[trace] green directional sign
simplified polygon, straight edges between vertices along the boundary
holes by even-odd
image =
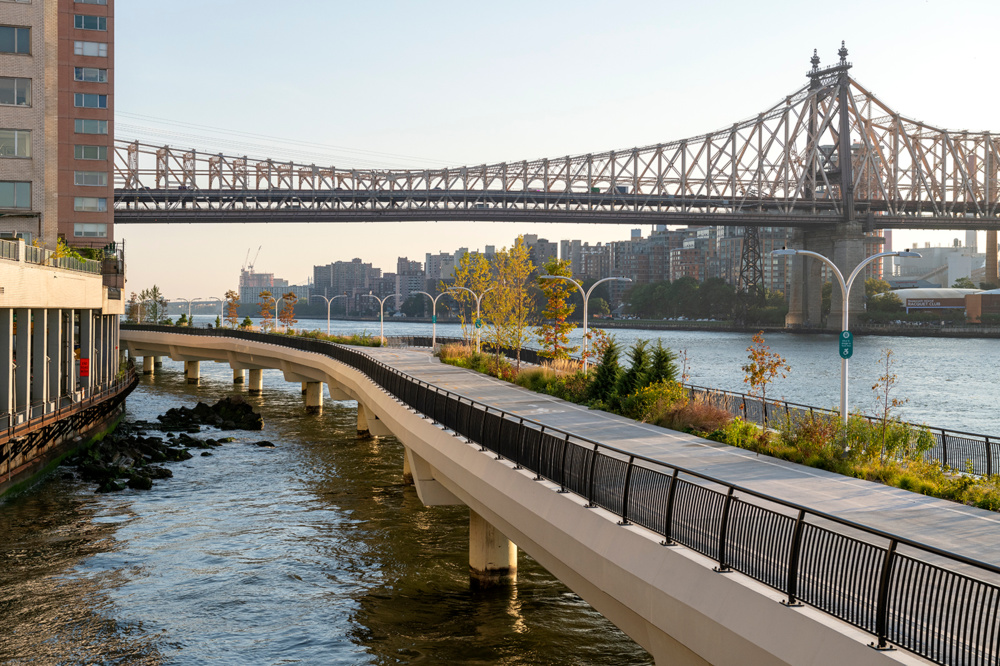
[[[475,322],[475,328],[479,329],[482,328],[482,320],[480,319],[476,319]]]
[[[432,315],[432,323],[436,323],[436,315]]]
[[[852,357],[853,353],[853,334],[849,331],[842,331],[839,338],[839,348],[840,356],[844,359],[848,359]]]

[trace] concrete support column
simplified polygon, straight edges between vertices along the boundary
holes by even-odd
[[[33,405],[45,402],[48,393],[47,350],[47,329],[48,325],[47,310],[43,309],[32,309],[32,328],[30,380],[30,401]]]
[[[995,288],[1000,286],[1000,276],[998,276],[998,235],[996,230],[986,231],[986,242],[985,253],[986,257],[985,272],[985,282],[992,286],[989,288]]]
[[[249,382],[248,393],[252,395],[258,395],[262,393],[262,369],[249,369]]]
[[[93,326],[93,341],[91,350],[92,358],[90,371],[91,383],[95,388],[100,386],[103,380],[104,351],[103,348],[103,337],[104,333],[103,329],[104,317],[99,314],[92,316]]]
[[[359,400],[357,408],[357,436],[360,438],[370,437],[371,435],[367,417],[363,406]]]
[[[79,367],[80,385],[81,389],[88,389],[93,386],[92,377],[91,360],[93,356],[94,332],[94,323],[93,310],[89,309],[81,309],[79,318],[80,328],[80,363]]]
[[[479,587],[488,587],[512,583],[516,580],[517,566],[517,546],[474,511],[470,509],[469,548],[470,577],[473,585]]]
[[[858,222],[842,225],[841,235],[833,241],[833,254],[829,255],[844,276],[846,281],[850,274],[865,258],[865,244],[861,226]],[[853,314],[852,320],[856,321],[857,316],[864,311],[864,272],[856,280],[849,295],[849,312]],[[832,301],[831,310],[827,322],[827,328],[833,330],[841,330],[843,306],[843,298],[839,288],[835,285],[832,292]]]
[[[162,367],[162,357],[160,356],[154,356],[154,364],[155,368],[159,368]]]
[[[153,356],[143,356],[143,375],[154,375],[154,370],[155,360]]]
[[[62,329],[63,311],[59,309],[49,309],[47,314],[48,338],[47,342],[48,382],[48,392],[45,397],[45,401],[55,401],[58,397],[64,374],[62,351]]]
[[[785,326],[789,328],[798,328],[805,324],[805,314],[803,293],[805,288],[804,257],[792,256],[788,258],[788,310],[785,321]],[[804,249],[803,233],[802,229],[794,229],[787,249]]]
[[[200,361],[185,361],[185,375],[187,384],[198,384],[200,379]]]
[[[75,310],[64,310],[65,324],[65,356],[64,375],[65,379],[64,394],[72,394],[77,390],[78,384],[78,378],[76,358],[76,346],[77,342],[76,323],[77,314]]]
[[[307,386],[310,382],[301,382],[301,394],[306,396],[307,392]]]
[[[0,413],[10,414],[13,410],[14,402],[13,383],[14,361],[13,310],[9,308],[0,308]],[[0,420],[0,427],[6,427],[7,422]]]
[[[304,385],[306,389],[305,393],[306,397],[306,412],[310,414],[319,414],[322,412],[323,382],[306,382]]]
[[[14,383],[14,409],[19,412],[28,407],[30,396],[31,335],[30,309],[20,308],[15,310],[16,316],[16,329],[14,347],[15,360]]]
[[[244,370],[240,369],[233,369],[233,384],[244,384],[245,380],[245,375]]]
[[[403,466],[403,483],[411,485],[414,483],[413,476],[410,466],[409,456],[405,455],[404,451]]]

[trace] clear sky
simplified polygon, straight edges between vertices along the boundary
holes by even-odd
[[[362,168],[431,167],[552,157],[652,144],[702,134],[757,114],[805,83],[813,48],[819,49],[823,67],[834,63],[841,39],[847,41],[854,77],[898,112],[946,129],[1000,132],[995,42],[1000,6],[995,0],[841,0],[837,3],[716,1],[594,2],[588,0],[494,3],[417,1],[344,2],[340,0],[173,0],[169,3],[119,0],[116,4],[116,137],[216,152]],[[517,234],[534,233],[552,240],[578,238],[593,242],[625,239],[629,228],[615,226],[427,223],[384,224],[121,225],[115,233],[126,241],[130,292],[158,284],[169,298],[219,296],[237,285],[240,266],[262,246],[255,269],[302,284],[314,265],[357,257],[393,272],[398,255],[423,261],[424,253],[509,245]],[[964,232],[895,232],[895,247],[928,240],[947,243]]]

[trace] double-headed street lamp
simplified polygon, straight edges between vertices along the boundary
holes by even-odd
[[[173,300],[179,301],[183,301],[187,303],[187,326],[191,327],[191,308],[192,300],[199,300],[197,299],[187,299],[178,297]]]
[[[607,281],[632,282],[631,278],[615,277],[610,277],[599,280],[592,285],[588,290],[584,291],[582,284],[578,281],[566,276],[552,275],[541,275],[538,279],[564,280],[573,283],[579,290],[583,299],[583,343],[582,348],[583,366],[583,370],[586,375],[588,368],[588,357],[587,353],[588,345],[588,305],[589,297],[595,288],[600,284]]]
[[[324,295],[315,294],[310,297],[318,297],[323,299],[327,304],[327,335],[330,336],[330,319],[331,317],[330,310],[332,302],[337,298],[343,297],[347,298],[347,294],[339,294],[329,298]]]
[[[799,255],[815,257],[828,265],[836,277],[842,293],[842,324],[839,339],[843,340],[842,345],[846,344],[847,351],[841,353],[841,376],[840,409],[843,422],[846,427],[848,420],[848,359],[853,352],[853,344],[852,337],[849,331],[849,296],[851,288],[856,279],[867,265],[881,258],[889,256],[904,257],[922,257],[919,253],[906,250],[877,253],[867,258],[856,266],[846,281],[838,267],[828,257],[812,251],[793,249],[780,249],[771,251],[772,256],[790,256]]]
[[[468,288],[460,286],[453,286],[448,289],[451,290],[463,290],[469,292],[476,300],[476,318],[474,323],[474,327],[476,332],[476,352],[480,354],[481,344],[480,331],[482,327],[482,322],[480,316],[480,309],[482,298],[490,291],[495,289],[497,287],[489,287],[479,294]]]
[[[430,293],[423,291],[416,291],[411,293],[423,294],[432,300],[432,352],[436,346],[436,304],[438,299],[443,296],[448,294],[448,291],[443,292],[434,297]]]
[[[263,292],[259,295],[263,298],[271,299],[274,303],[274,315],[277,320],[278,312],[277,303],[279,300],[284,301],[284,297],[263,296]]]
[[[396,294],[390,294],[383,298],[380,298],[371,293],[364,295],[376,299],[380,305],[380,340],[383,345],[385,344],[384,329],[384,303],[390,298],[394,298]]]

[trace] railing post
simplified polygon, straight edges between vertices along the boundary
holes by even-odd
[[[665,519],[663,535],[664,539],[660,545],[668,546],[673,545],[672,536],[672,525],[674,501],[679,472],[678,468],[674,468],[672,473],[668,492],[667,503],[665,511]]]
[[[986,456],[986,473],[987,477],[991,477],[993,473],[992,454],[992,450],[989,436],[985,436]]]
[[[522,469],[521,461],[523,450],[524,433],[525,429],[523,424],[524,420],[522,416],[518,423],[518,430],[517,443],[515,449],[515,469]]]
[[[481,422],[480,431],[478,437],[478,442],[480,446],[480,451],[486,451],[488,450],[484,443],[484,434],[486,423],[486,417],[489,412],[489,405],[484,405],[485,409],[483,412],[483,416]]]
[[[565,486],[566,470],[566,457],[569,444],[570,435],[567,433],[564,438],[561,456],[560,473],[560,489],[556,492],[566,494],[568,491]]]
[[[542,453],[542,442],[543,442],[545,426],[543,425],[540,430],[538,439],[538,443],[536,447],[537,452],[536,459],[536,475],[533,480],[540,481],[543,479],[541,472],[542,462],[541,463]]]
[[[797,590],[798,568],[800,556],[802,535],[804,523],[805,511],[800,509],[793,529],[792,540],[790,547],[788,566],[788,572],[786,584],[787,590],[787,600],[780,602],[787,606],[794,607],[803,605],[797,599]]]
[[[721,573],[728,573],[730,570],[726,563],[726,542],[728,518],[733,497],[734,492],[734,488],[730,486],[725,497],[720,522],[719,540],[717,558],[719,565],[714,570]]]
[[[897,544],[896,539],[892,539],[887,550],[880,575],[876,611],[876,630],[877,644],[871,642],[870,646],[879,650],[889,650],[894,649],[887,645],[886,639],[888,615],[888,590]]]
[[[946,433],[942,428],[941,432],[942,450],[942,465],[944,466],[948,465],[947,439]]]
[[[597,506],[593,501],[593,488],[596,463],[599,445],[595,443],[593,450],[589,474],[587,493],[587,498],[588,502],[585,508],[594,508]]]
[[[622,519],[618,524],[623,526],[627,526],[631,524],[628,518],[628,507],[630,486],[630,482],[634,465],[634,456],[630,456],[626,472],[622,503]]]

